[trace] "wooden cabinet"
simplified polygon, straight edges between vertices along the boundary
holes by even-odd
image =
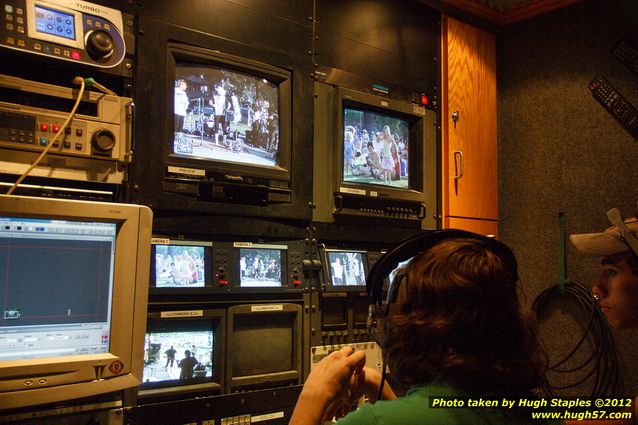
[[[497,107],[496,102],[496,46],[494,35],[485,31],[446,16],[442,16],[442,82],[441,86],[442,100],[442,200],[443,228],[455,227],[478,232],[496,234],[498,223]]]

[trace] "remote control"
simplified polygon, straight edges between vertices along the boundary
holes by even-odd
[[[601,75],[597,75],[589,84],[589,88],[596,99],[635,137],[638,138],[638,110],[626,99]]]
[[[622,38],[611,50],[612,54],[624,65],[632,71],[638,75],[638,50],[628,41]]]

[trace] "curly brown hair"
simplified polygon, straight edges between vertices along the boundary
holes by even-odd
[[[543,384],[546,358],[538,337],[537,323],[532,312],[519,301],[517,276],[509,271],[501,257],[493,248],[496,244],[476,239],[452,239],[441,242],[413,259],[407,267],[403,301],[399,300],[400,306],[398,314],[392,314],[384,322],[383,351],[392,374],[399,383],[410,386],[438,379],[446,380],[460,388],[472,391],[488,391],[500,393],[524,393]]]

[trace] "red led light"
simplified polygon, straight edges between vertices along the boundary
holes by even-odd
[[[428,96],[424,94],[423,93],[420,97],[420,101],[422,106],[428,105],[429,101]]]

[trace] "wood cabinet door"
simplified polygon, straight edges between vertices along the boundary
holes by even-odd
[[[496,82],[496,48],[494,35],[482,30],[445,16],[442,21],[442,91],[443,97],[442,108],[443,162],[443,216],[491,219],[498,219],[497,127]],[[453,120],[453,113],[457,118]]]

